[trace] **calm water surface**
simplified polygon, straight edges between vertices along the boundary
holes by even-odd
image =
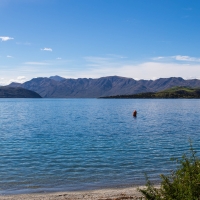
[[[167,173],[174,168],[174,164],[170,160],[171,157],[180,157],[189,147],[188,138],[193,139],[195,150],[200,151],[200,100],[174,99],[162,100],[148,99],[146,100],[138,99],[39,99],[0,99],[0,194],[53,191],[76,190],[92,189],[110,187],[137,185],[145,183],[144,173],[148,174],[152,180],[159,181],[159,173]],[[138,112],[137,118],[132,118],[132,113],[135,108]]]

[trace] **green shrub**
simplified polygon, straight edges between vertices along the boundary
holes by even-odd
[[[196,155],[196,154],[190,142],[190,152],[189,156],[188,156],[184,154],[181,159],[176,159],[178,168],[169,175],[165,175],[161,174],[161,184],[159,188],[157,188],[147,179],[146,189],[139,189],[139,190],[144,196],[146,200],[200,200],[200,160]]]

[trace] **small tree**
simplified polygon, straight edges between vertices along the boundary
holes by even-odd
[[[175,172],[174,170],[170,175],[165,175],[161,174],[161,184],[160,188],[155,188],[153,184],[147,179],[146,189],[139,189],[139,190],[144,196],[146,200],[200,200],[200,160],[196,155],[196,153],[193,148],[191,142],[190,143],[190,153],[188,157],[185,153],[181,159],[176,159],[178,166]]]

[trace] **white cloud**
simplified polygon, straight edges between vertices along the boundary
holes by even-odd
[[[8,84],[13,83],[11,82],[24,83],[26,81],[26,77],[24,76],[18,76],[17,78],[11,79],[8,81]]]
[[[13,58],[13,56],[7,55],[7,58]]]
[[[162,57],[164,56],[156,57],[152,58],[152,60],[157,61],[174,62],[174,61],[189,62],[200,62],[200,58],[196,57],[187,56],[179,55],[174,55],[176,56],[172,56]]]
[[[60,60],[63,59],[59,57],[55,59]]]
[[[27,78],[24,76],[19,76],[18,75],[17,80],[22,81],[23,81]]]
[[[51,51],[52,53],[52,48],[46,48],[46,47],[40,50],[45,51]]]
[[[63,59],[59,61],[55,59],[53,60],[46,60],[39,62],[26,62],[19,66],[16,66],[15,70],[10,69],[6,66],[1,66],[1,72],[0,76],[5,78],[4,80],[0,80],[0,83],[8,84],[12,81],[19,82],[24,82],[22,75],[26,76],[26,80],[30,80],[34,77],[48,77],[57,74],[64,77],[69,78],[97,78],[107,76],[111,76],[115,75],[120,76],[133,78],[137,80],[142,79],[150,80],[150,79],[154,80],[159,78],[178,77],[182,77],[185,79],[191,79],[195,78],[200,79],[200,62],[194,62],[184,61],[190,59],[187,57],[182,57],[177,59],[183,59],[180,61],[176,60],[174,56],[169,56],[163,57],[157,60],[152,60],[148,62],[135,62],[134,60],[120,59],[106,56],[104,57],[96,57],[88,56],[90,57],[85,57],[84,62],[80,63],[80,60],[63,60]]]
[[[86,77],[90,77],[97,78],[101,76],[109,76],[116,75],[126,77],[130,77],[138,80],[139,79],[145,79],[149,80],[150,79],[154,80],[157,78],[178,77],[182,77],[186,79],[188,79],[195,76],[196,78],[200,78],[200,65],[188,65],[173,63],[168,63],[148,62],[147,62],[135,65],[122,65],[116,68],[115,66],[105,67],[107,68],[101,67],[97,68],[89,69],[85,71],[80,71],[78,75],[76,76]]]
[[[156,61],[138,63],[134,63],[134,61],[124,61],[114,60],[106,58],[100,57],[86,57],[86,66],[88,67],[83,69],[85,70],[80,70],[78,75],[74,73],[74,76],[81,77],[90,77],[97,78],[101,76],[110,76],[115,75],[134,78],[135,79],[145,79],[149,80],[150,79],[154,80],[158,78],[177,77],[182,77],[186,79],[190,79],[192,77],[200,78],[200,64],[197,62],[178,62],[177,58],[178,59],[194,61],[198,61],[198,58],[188,57],[174,57],[176,56],[162,57],[161,56],[153,59]]]
[[[13,38],[6,36],[0,36],[1,41],[6,41],[14,39],[15,38]]]
[[[146,62],[136,65],[125,65],[118,69],[118,73],[122,74],[123,76],[127,76],[136,77],[140,79],[150,79],[154,80],[157,78],[177,77],[182,77],[186,79],[190,78],[190,76],[194,76],[194,75],[200,78],[200,65],[195,65],[187,64],[189,65],[177,63],[170,62],[172,63],[152,62]]]
[[[23,83],[28,80],[27,79],[25,76],[19,76],[16,78],[17,77],[7,78],[9,77],[5,78],[6,77],[0,78],[0,85],[7,85],[13,82],[22,83]]]
[[[178,61],[187,61],[196,62],[200,62],[200,58],[192,57],[188,56],[176,55],[177,56],[173,56],[171,57]]]

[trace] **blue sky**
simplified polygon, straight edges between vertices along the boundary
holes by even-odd
[[[48,77],[54,75],[59,75],[68,78],[98,78],[104,76],[116,75],[138,79],[154,79],[162,77],[182,77],[186,79],[196,78],[200,79],[200,0],[0,0],[0,85],[4,85],[13,81],[22,82],[29,80],[35,77]]]

